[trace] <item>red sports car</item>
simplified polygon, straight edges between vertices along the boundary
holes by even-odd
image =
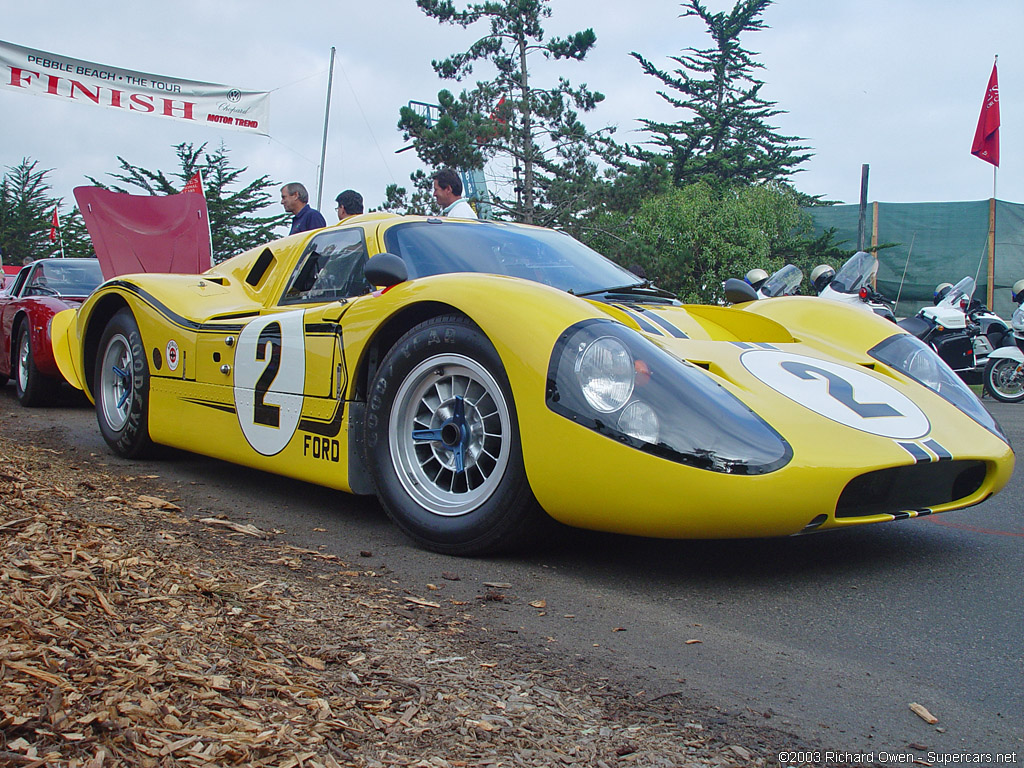
[[[8,286],[13,284],[15,278],[20,268],[14,266],[4,265],[0,265],[0,293],[9,287]]]
[[[17,398],[23,406],[41,405],[53,398],[63,378],[54,361],[50,338],[50,321],[55,314],[65,309],[77,307],[104,280],[98,259],[93,258],[49,258],[36,261],[21,268],[12,285],[0,294],[0,385],[6,384],[9,378],[14,378]]]

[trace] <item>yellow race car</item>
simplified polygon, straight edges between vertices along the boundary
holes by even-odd
[[[395,523],[421,545],[446,554],[473,555],[537,542],[548,516],[571,526],[656,537],[701,538],[783,536],[924,515],[978,504],[1005,485],[1015,462],[1005,436],[980,402],[928,347],[883,318],[819,298],[795,296],[723,306],[684,305],[563,233],[524,225],[366,214],[329,228],[290,236],[239,255],[200,275],[123,275],[100,286],[81,307],[55,316],[52,331],[55,356],[64,375],[94,401],[102,435],[117,454],[132,458],[156,442],[358,494],[376,494]]]

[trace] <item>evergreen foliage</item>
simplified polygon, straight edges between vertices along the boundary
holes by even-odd
[[[684,0],[682,18],[700,18],[713,42],[708,48],[687,48],[679,55],[670,58],[679,66],[671,71],[662,69],[636,51],[631,54],[641,65],[645,73],[659,79],[664,87],[658,95],[688,115],[675,123],[641,119],[657,151],[634,148],[632,154],[635,159],[647,160],[660,155],[667,160],[673,181],[678,187],[704,180],[714,186],[788,180],[811,155],[797,137],[780,134],[769,122],[774,117],[785,112],[759,94],[765,83],[756,77],[757,70],[764,68],[755,58],[757,54],[744,48],[740,41],[741,34],[769,28],[760,17],[774,0],[738,0],[730,12],[711,13],[700,0]]]
[[[120,172],[107,174],[121,183],[108,185],[88,177],[94,185],[117,192],[129,192],[128,187],[136,187],[152,195],[178,194],[197,171],[201,170],[210,223],[214,264],[249,249],[261,245],[280,236],[274,229],[290,222],[291,215],[287,213],[269,216],[256,215],[273,202],[273,192],[279,186],[265,174],[247,183],[241,180],[248,168],[235,168],[230,163],[227,148],[222,144],[212,153],[206,151],[207,143],[198,146],[183,142],[174,146],[179,162],[178,170],[168,173],[142,168],[118,156]]]
[[[470,4],[460,11],[451,0],[416,0],[422,12],[438,21],[467,28],[485,22],[490,29],[465,51],[431,63],[441,78],[460,81],[472,74],[475,66],[484,61],[493,66],[493,77],[456,96],[444,89],[437,95],[442,117],[434,123],[408,107],[401,109],[399,125],[407,139],[413,138],[418,156],[430,166],[450,166],[461,170],[482,168],[486,161],[500,157],[515,175],[513,197],[492,199],[492,204],[505,217],[530,223],[557,224],[586,208],[597,172],[594,155],[608,149],[607,131],[591,133],[579,119],[579,113],[593,110],[605,96],[583,85],[575,86],[561,76],[555,84],[539,85],[530,66],[531,56],[538,55],[546,59],[583,61],[597,40],[592,29],[546,40],[542,22],[552,14],[547,0],[490,0]]]
[[[646,198],[633,215],[611,210],[604,212],[581,237],[587,244],[688,302],[715,303],[724,299],[722,283],[730,277],[742,277],[750,268],[761,267],[770,273],[786,263],[794,263],[807,274],[822,258],[822,252],[836,253],[830,234],[810,240],[812,220],[800,207],[798,195],[788,185],[772,184],[737,186],[722,191],[703,181]]]
[[[58,250],[58,245],[50,241],[49,236],[53,211],[59,202],[50,195],[51,187],[46,178],[53,169],[40,169],[37,162],[24,157],[19,164],[8,168],[0,184],[0,246],[5,264],[19,266],[27,259],[32,260],[48,257]]]

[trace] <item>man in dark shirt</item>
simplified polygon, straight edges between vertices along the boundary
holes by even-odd
[[[363,198],[358,192],[348,189],[339,194],[336,199],[337,207],[337,215],[340,223],[346,219],[363,213]]]
[[[326,222],[322,214],[308,205],[308,192],[302,183],[293,182],[285,185],[281,189],[281,205],[289,212],[293,214],[293,218],[289,235],[319,228],[326,227]]]

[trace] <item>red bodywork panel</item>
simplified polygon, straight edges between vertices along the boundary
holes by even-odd
[[[106,280],[121,274],[153,272],[187,274],[197,274],[210,269],[212,254],[206,199],[201,193],[187,192],[166,196],[134,195],[113,192],[97,187],[76,187],[74,193]]]

